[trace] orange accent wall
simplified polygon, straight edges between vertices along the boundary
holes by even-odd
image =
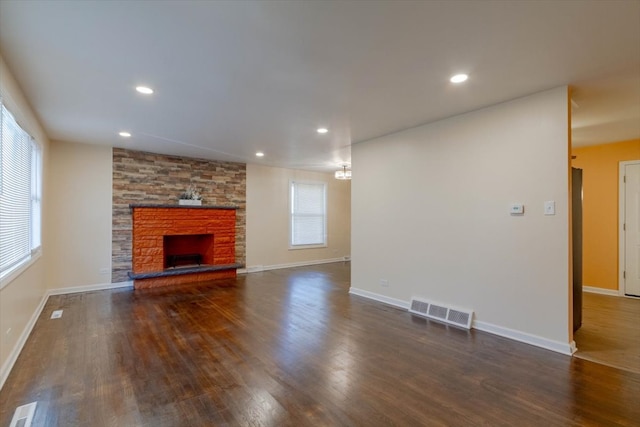
[[[640,139],[627,141],[592,146],[573,148],[572,155],[577,157],[572,162],[572,166],[583,169],[583,285],[613,290],[618,290],[618,247],[619,191],[618,187],[619,177],[619,161],[640,160]]]

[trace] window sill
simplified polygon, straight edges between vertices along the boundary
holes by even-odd
[[[2,276],[0,276],[0,290],[8,285],[17,278],[32,265],[41,258],[42,252],[40,248],[32,253],[31,257],[27,260],[8,271]]]
[[[326,248],[329,246],[326,244],[318,244],[316,245],[303,245],[289,246],[289,250],[294,250],[311,249]]]

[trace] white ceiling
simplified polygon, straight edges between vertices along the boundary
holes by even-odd
[[[592,144],[640,138],[640,1],[229,1],[157,1],[0,1],[0,51],[24,91],[51,139],[124,147],[161,153],[307,169],[330,170],[350,159],[350,144],[562,85],[574,86],[574,144]],[[455,86],[447,80],[458,71],[470,74],[469,82]],[[147,98],[133,91],[141,83],[155,88],[155,94]],[[134,136],[126,141],[117,135],[120,130],[129,130]],[[314,132],[321,125],[331,129],[325,136]],[[253,154],[261,149],[266,155],[260,160]]]

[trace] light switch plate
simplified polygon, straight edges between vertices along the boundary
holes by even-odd
[[[555,215],[555,201],[545,201],[544,204],[544,214],[547,215]]]

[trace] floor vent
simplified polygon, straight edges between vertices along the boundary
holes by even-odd
[[[14,413],[14,415],[10,424],[10,427],[29,427],[32,425],[33,419],[35,413],[37,402],[33,402],[28,404],[17,407]]]
[[[412,313],[449,324],[462,327],[470,330],[473,315],[472,311],[456,309],[422,299],[414,297],[411,300],[409,311]]]

